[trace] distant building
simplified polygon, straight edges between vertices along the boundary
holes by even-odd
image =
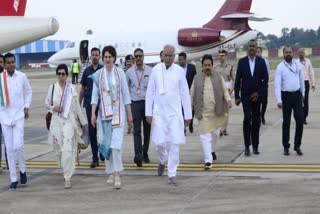
[[[16,64],[17,68],[22,68],[43,67],[47,67],[49,66],[47,62],[48,58],[58,51],[59,51],[64,48],[68,45],[69,41],[49,40],[40,40],[33,42],[24,46],[17,48],[11,51],[10,52],[14,54],[16,58]]]

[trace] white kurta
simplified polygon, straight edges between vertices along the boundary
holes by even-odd
[[[51,106],[52,85],[49,87],[46,99],[45,101],[47,110],[53,114],[50,129],[48,140],[49,144],[52,144],[57,156],[58,162],[61,167],[62,167],[65,179],[71,179],[72,176],[75,170],[75,161],[77,153],[77,148],[78,144],[81,140],[82,131],[80,125],[87,125],[87,120],[82,111],[80,105],[78,101],[78,95],[74,86],[73,85],[71,91],[72,101],[70,111],[67,118],[59,117],[57,113],[52,111],[54,106],[60,106],[61,97],[63,94],[63,88],[60,87],[59,83],[55,83],[53,98],[53,106]]]
[[[16,70],[12,76],[6,73],[9,93],[10,103],[8,107],[0,107],[0,121],[2,125],[2,132],[3,132],[8,160],[10,175],[11,182],[17,181],[16,166],[16,160],[20,161],[19,162],[19,170],[23,173],[27,170],[25,169],[24,148],[24,108],[29,108],[31,103],[32,95],[32,90],[29,82],[25,74]]]
[[[159,63],[154,67],[149,80],[146,96],[146,116],[150,116],[153,118],[152,127],[152,141],[156,144],[161,144],[166,142],[170,142],[176,144],[185,144],[184,125],[184,119],[182,113],[182,106],[184,110],[185,121],[192,118],[191,107],[188,85],[185,77],[183,68],[175,64],[173,64],[168,70],[163,63]]]

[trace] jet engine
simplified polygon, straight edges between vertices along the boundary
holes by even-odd
[[[207,45],[211,43],[215,43],[221,41],[220,38],[220,31],[218,31],[208,28],[187,28],[183,29],[178,30],[178,41],[179,45],[187,47],[193,47],[198,46]]]

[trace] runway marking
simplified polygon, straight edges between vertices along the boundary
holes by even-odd
[[[252,172],[320,172],[320,164],[252,164],[230,163],[214,163],[212,168],[207,171],[235,171],[242,172],[240,171],[247,172],[245,171]],[[59,168],[57,162],[53,161],[27,161],[26,164],[27,167],[32,169],[33,168],[37,169],[42,168],[51,169],[55,169]],[[125,163],[123,167],[127,170],[157,170],[158,164],[154,163],[148,164],[144,164],[143,167],[138,167],[132,163]],[[178,170],[181,171],[204,171],[203,164],[192,164],[184,163],[180,164]],[[102,170],[105,168],[105,164],[101,162],[100,166],[94,169],[90,169],[90,162],[80,162],[80,166],[76,165],[76,169],[81,170],[95,170],[97,169]],[[1,166],[5,166],[5,162],[3,162]]]

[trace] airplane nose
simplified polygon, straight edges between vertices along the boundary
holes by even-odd
[[[52,18],[49,19],[49,31],[51,34],[52,35],[56,33],[59,29],[59,23],[57,19],[52,17]]]
[[[52,65],[56,65],[57,64],[56,61],[56,56],[55,55],[57,54],[52,55],[48,60],[48,63]]]

